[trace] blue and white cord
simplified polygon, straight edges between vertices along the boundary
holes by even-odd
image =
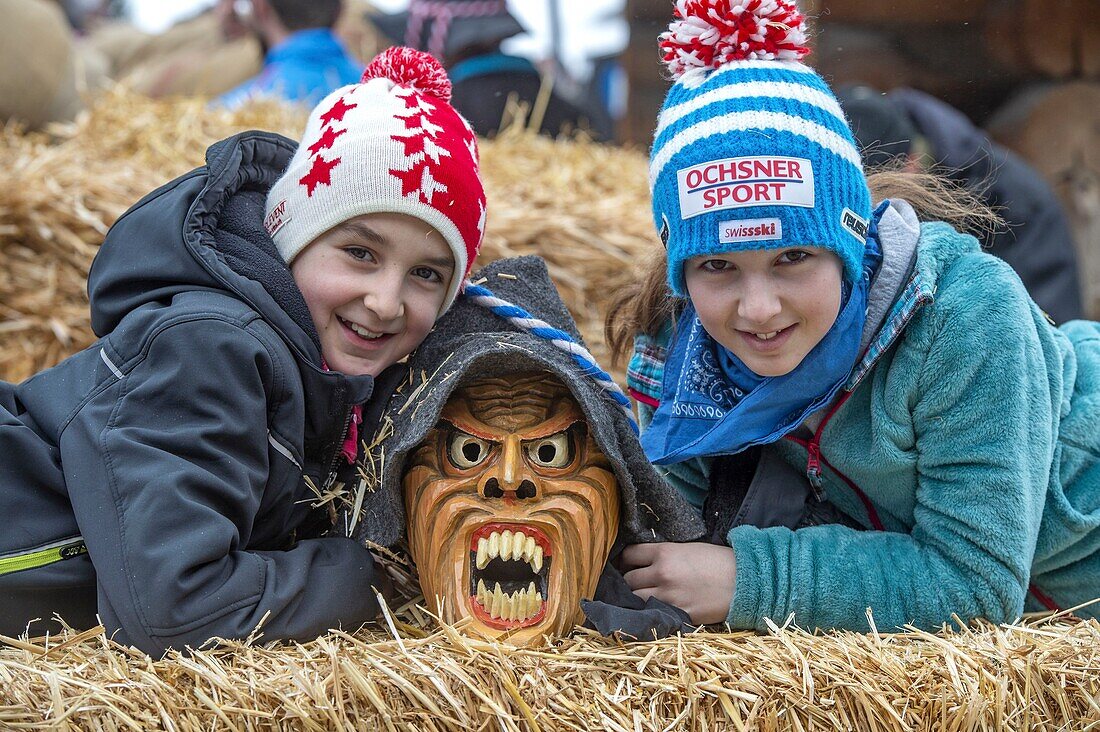
[[[636,435],[639,431],[634,418],[629,399],[608,373],[600,367],[590,352],[567,333],[533,316],[522,308],[497,297],[487,288],[467,282],[463,294],[477,304],[506,319],[517,327],[549,342],[559,349],[569,354],[584,374],[592,378],[621,409],[627,417],[629,422]]]

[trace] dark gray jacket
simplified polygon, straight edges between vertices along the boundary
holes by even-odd
[[[960,112],[936,98],[914,89],[902,88],[890,92],[887,98],[905,112],[931,146],[937,172],[946,175],[979,195],[1005,219],[1005,226],[983,240],[983,245],[1010,265],[1017,272],[1034,301],[1058,324],[1084,317],[1075,250],[1067,218],[1053,190],[1029,164],[1013,152],[995,143]]]
[[[322,371],[317,337],[301,294],[262,226],[263,197],[295,152],[295,143],[273,134],[248,131],[210,147],[206,164],[147,195],[114,224],[92,266],[88,282],[96,344],[17,386],[0,382],[0,513],[7,523],[0,533],[0,634],[20,633],[30,619],[58,614],[77,627],[94,625],[96,612],[114,638],[152,653],[202,643],[213,636],[246,638],[262,620],[263,639],[310,639],[339,624],[353,627],[373,616],[377,608],[369,587],[374,575],[371,553],[348,538],[300,538],[322,532],[304,476],[322,487],[345,461],[339,454],[351,407],[370,398],[374,379]]]

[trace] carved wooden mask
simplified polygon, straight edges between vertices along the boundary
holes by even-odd
[[[426,600],[448,623],[470,616],[472,630],[491,639],[504,635],[517,645],[534,642],[547,633],[562,634],[583,620],[578,600],[592,596],[618,530],[619,490],[612,468],[588,430],[585,415],[567,388],[550,373],[529,373],[479,379],[455,391],[441,413],[440,421],[408,458],[403,483],[409,543]]]

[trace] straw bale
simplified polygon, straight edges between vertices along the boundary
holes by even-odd
[[[207,145],[245,128],[271,129],[297,138],[304,124],[303,110],[271,103],[256,104],[233,113],[210,109],[199,99],[151,100],[116,87],[102,96],[72,124],[52,126],[47,134],[24,134],[13,127],[0,132],[0,160],[8,184],[0,188],[0,256],[6,264],[0,274],[0,380],[19,381],[88,345],[94,339],[89,329],[86,278],[89,264],[109,225],[144,194],[201,162]],[[605,303],[612,292],[632,278],[632,268],[656,242],[649,216],[645,158],[642,153],[594,144],[585,140],[553,141],[513,127],[495,140],[482,142],[482,162],[489,201],[486,241],[479,261],[534,252],[548,258],[550,269],[595,356],[607,362],[601,329]]]
[[[1085,729],[1100,722],[1100,625],[1096,621],[1036,620],[1013,626],[980,625],[934,635],[917,631],[891,635],[839,633],[813,635],[793,628],[774,628],[770,634],[706,632],[649,642],[627,642],[604,638],[585,630],[526,649],[474,639],[449,626],[420,627],[407,611],[388,623],[368,625],[354,633],[335,631],[308,643],[230,642],[156,660],[106,639],[101,629],[31,640],[0,637],[0,729],[195,730],[239,729],[534,730],[978,730]]]
[[[625,732],[684,730],[792,731],[831,730],[927,731],[1084,729],[1100,724],[1100,622],[1067,616],[1033,615],[1014,625],[972,624],[930,633],[912,629],[902,633],[808,633],[789,623],[763,634],[712,627],[658,641],[606,638],[578,626],[570,636],[546,638],[540,645],[521,648],[464,634],[462,626],[441,624],[424,607],[412,563],[404,551],[373,547],[394,589],[380,619],[352,632],[336,629],[310,642],[263,642],[262,628],[245,641],[218,641],[155,659],[106,638],[102,627],[48,637],[0,638],[0,729],[41,730],[358,730],[602,730]]]

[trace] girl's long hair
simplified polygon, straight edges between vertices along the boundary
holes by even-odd
[[[902,199],[912,205],[919,219],[926,221],[946,221],[960,231],[972,234],[981,240],[1003,223],[997,213],[984,204],[977,195],[936,174],[904,170],[899,167],[889,167],[870,172],[867,179],[874,205],[886,199]],[[642,333],[655,337],[665,322],[675,315],[682,302],[667,286],[667,264],[664,251],[658,249],[645,267],[640,277],[612,297],[605,323],[605,337],[612,354],[612,363],[617,365],[630,350],[635,334]]]

